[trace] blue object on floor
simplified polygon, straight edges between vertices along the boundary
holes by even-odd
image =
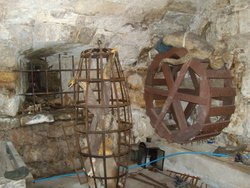
[[[170,50],[173,46],[169,45],[165,45],[163,42],[163,41],[162,37],[156,44],[154,48],[159,52],[157,53],[164,53]]]
[[[214,144],[216,142],[214,140],[208,139],[207,142],[207,144]]]

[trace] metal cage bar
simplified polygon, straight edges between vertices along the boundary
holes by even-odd
[[[79,152],[83,162],[82,167],[84,167],[89,180],[89,185],[92,187],[98,187],[102,185],[105,187],[120,187],[125,184],[127,173],[127,168],[129,157],[132,122],[129,96],[127,90],[125,83],[125,78],[122,71],[117,51],[113,49],[98,48],[96,49],[89,49],[81,53],[81,58],[78,65],[78,69],[72,82],[72,83],[76,84],[76,100],[75,104],[77,117],[75,128],[76,133],[80,135],[78,140]]]
[[[66,95],[72,95],[71,99],[75,101],[75,86],[72,91],[67,88],[63,88],[62,85],[64,79],[63,75],[68,74],[74,76],[75,72],[80,70],[75,69],[74,55],[67,57],[69,62],[67,68],[62,68],[61,62],[62,56],[60,53],[58,56],[58,67],[54,68],[48,67],[47,58],[41,59],[42,63],[38,64],[32,60],[26,62],[20,61],[17,69],[13,71],[20,73],[22,85],[23,91],[19,95],[25,96],[27,105],[23,107],[22,112],[23,114],[30,113],[38,113],[38,109],[35,107],[39,104],[43,107],[42,111],[53,111],[56,107],[56,109],[61,108],[74,108],[74,104],[70,105],[65,105],[62,98]],[[53,74],[58,76],[58,85],[53,86],[58,88],[58,90],[53,90],[49,78]],[[58,99],[58,106],[54,107],[48,103],[48,99]],[[44,84],[37,90],[36,80],[34,79],[44,79]],[[26,109],[33,106],[34,110],[30,111]],[[41,98],[43,102],[39,101],[38,102],[38,98]],[[41,111],[39,108],[39,112]],[[27,88],[24,87],[27,86]]]

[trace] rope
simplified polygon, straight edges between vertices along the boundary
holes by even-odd
[[[190,32],[186,31],[184,34],[183,38],[182,47],[184,47],[185,49],[186,44],[186,40],[187,34]]]

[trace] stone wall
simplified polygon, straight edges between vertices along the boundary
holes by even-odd
[[[231,122],[228,128],[224,129],[224,133],[230,136],[227,140],[230,144],[236,144],[236,142],[240,143],[242,142],[249,143],[250,134],[249,113],[250,108],[248,103],[249,99],[249,73],[248,75],[250,58],[249,52],[250,48],[249,47],[248,42],[250,38],[250,27],[248,23],[250,16],[250,1],[238,0],[226,0],[224,1],[217,1],[211,9],[207,9],[200,15],[203,21],[200,21],[200,26],[209,24],[209,27],[199,28],[195,28],[196,32],[202,30],[201,35],[203,32],[205,37],[211,44],[218,44],[219,43],[223,45],[225,53],[223,54],[223,58],[229,65],[231,69],[234,76],[234,84],[236,88],[237,92],[236,101],[236,109],[231,119]],[[235,140],[231,140],[231,135],[236,135]],[[195,20],[199,20],[199,14]]]
[[[77,60],[81,51],[90,47],[96,47],[97,40],[101,39],[105,47],[116,47],[119,51],[120,59],[123,65],[136,65],[136,67],[127,73],[128,79],[140,79],[136,86],[131,82],[130,92],[132,101],[135,106],[144,107],[143,92],[143,84],[146,71],[145,66],[151,60],[148,56],[150,50],[154,44],[154,39],[166,33],[185,29],[190,23],[194,13],[179,11],[175,12],[176,6],[174,5],[168,6],[174,1],[158,0],[154,1],[146,0],[131,1],[111,0],[100,1],[62,0],[42,1],[31,3],[29,0],[18,1],[0,2],[1,7],[0,22],[0,47],[1,53],[0,62],[0,69],[8,73],[17,68],[19,60],[27,61],[49,56],[49,58],[59,52],[61,53],[66,52],[75,56]],[[18,82],[13,82],[14,94],[10,95],[8,91],[7,85],[10,86],[11,79],[8,79],[8,84],[4,84],[0,85],[1,90],[0,94],[0,109],[8,109],[0,111],[1,116],[15,116],[23,100],[18,94],[22,88]],[[1,126],[12,128],[14,119],[8,117]],[[5,83],[7,79],[0,76],[0,83]],[[140,72],[138,66],[140,64],[143,68]],[[16,129],[16,133],[19,129],[21,134],[23,128]],[[21,140],[19,143],[24,145],[25,141]],[[37,151],[33,148],[30,152]],[[44,126],[40,124],[34,127]],[[25,153],[20,150],[21,155]],[[66,79],[64,83],[68,83]],[[43,138],[46,139],[46,134]],[[14,137],[7,137],[12,139]]]
[[[65,117],[65,113],[54,115],[54,117],[57,121],[49,123],[44,122],[44,123],[29,125],[24,125],[23,120],[28,116],[18,116],[14,118],[0,118],[0,139],[5,140],[11,140],[15,146],[17,150],[29,168],[34,178],[54,175],[62,173],[70,172],[73,170],[73,166],[71,156],[73,156],[74,160],[79,168],[79,157],[76,157],[76,140],[74,136],[74,128],[73,130],[74,121],[70,120],[73,118],[71,117],[69,111]],[[68,141],[70,148],[66,145]],[[63,129],[65,130],[65,135],[63,130]]]
[[[50,126],[41,124],[30,127],[15,127],[16,118],[9,118],[9,116],[15,117],[19,107],[24,99],[18,95],[21,89],[18,75],[12,72],[17,66],[20,59],[27,61],[41,57],[52,56],[58,53],[66,52],[78,58],[81,51],[90,47],[96,47],[96,40],[101,39],[105,47],[114,47],[118,49],[121,61],[126,73],[132,103],[135,108],[144,108],[143,85],[147,68],[155,54],[154,45],[159,38],[176,31],[191,31],[200,35],[216,48],[223,46],[225,52],[223,57],[232,69],[235,76],[235,85],[237,89],[236,103],[237,107],[230,126],[226,129],[225,133],[237,135],[245,139],[250,139],[250,123],[248,119],[250,108],[249,104],[250,96],[249,77],[250,65],[250,49],[248,44],[250,39],[249,8],[250,0],[212,0],[208,1],[192,0],[139,0],[135,1],[123,0],[104,0],[100,1],[90,0],[54,0],[48,1],[42,0],[33,2],[29,0],[15,1],[17,0],[0,1],[0,49],[1,53],[0,60],[0,109],[1,121],[1,137],[13,140],[21,154],[26,155],[24,151],[29,147],[34,154],[24,157],[31,165],[40,163],[38,159],[46,157],[45,161],[49,162],[53,155],[53,151],[57,151],[55,141],[59,137],[54,137],[51,142],[48,135],[56,125]],[[46,147],[41,146],[40,142],[51,143],[52,152],[43,156],[36,155],[38,150],[44,151]],[[30,133],[32,129],[44,129],[37,135],[37,140],[33,142],[31,140],[25,141],[26,137],[36,137]],[[234,52],[241,49],[245,52],[239,54],[232,65]],[[52,160],[62,161],[63,156]],[[43,141],[39,139],[43,133]],[[7,127],[7,131],[2,127]],[[58,161],[58,166],[62,165]]]

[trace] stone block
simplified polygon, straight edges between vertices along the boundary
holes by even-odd
[[[133,120],[133,125],[132,132],[135,139],[135,143],[144,142],[146,142],[146,138],[149,137],[153,137],[154,133],[155,135],[155,131],[154,129],[151,125],[149,117],[146,114],[145,110],[140,108],[132,108]]]
[[[3,82],[16,82],[18,77],[17,75],[18,74],[14,72],[0,71],[0,83]]]
[[[164,17],[159,21],[153,23],[150,27],[151,32],[155,34],[156,33],[162,35],[179,31],[185,31],[190,25],[191,24],[194,17],[194,15],[185,13],[171,11],[167,11]]]
[[[10,33],[7,27],[6,27],[2,25],[0,25],[0,31],[1,33],[0,40],[6,41],[7,40],[11,37],[10,34]],[[1,19],[1,14],[0,16],[0,21]],[[1,9],[0,7],[0,11],[1,13]]]
[[[43,123],[49,123],[54,122],[54,118],[53,115],[49,114],[37,114],[35,115],[29,115],[21,117],[20,121],[21,123],[21,125],[31,125]]]
[[[16,51],[15,49],[10,47],[6,44],[2,43],[0,43],[0,49],[1,53],[0,60],[1,64],[0,62],[1,67],[8,68],[14,67],[16,64],[16,59],[15,54],[16,56]]]
[[[243,10],[239,12],[239,28],[240,26],[239,30],[241,34],[247,33],[250,32],[250,8]]]
[[[143,108],[145,107],[145,102],[144,98],[143,91],[139,90],[129,90],[129,94],[131,103],[136,106]]]
[[[142,77],[143,76],[138,75],[140,74],[134,73],[136,74],[129,75],[127,79],[128,85],[129,87],[133,89],[140,90],[142,89],[144,85],[144,81]]]
[[[58,138],[63,137],[65,136],[63,130],[65,131],[66,136],[72,136],[74,133],[74,126],[75,122],[73,121],[60,121],[56,122],[52,124],[48,127],[48,138]]]
[[[223,39],[223,38],[232,36],[237,34],[238,32],[239,27],[238,20],[238,14],[236,13],[232,14],[222,14],[216,18],[218,19],[216,21],[215,19],[216,25],[216,37],[219,39]]]
[[[9,131],[8,135],[9,133],[9,138],[13,143],[13,144],[17,146],[24,145],[30,145],[35,143],[35,139],[39,139],[39,136],[38,138],[34,138],[32,131],[27,130],[29,129],[24,128],[20,128],[18,129],[14,129],[10,131]],[[19,153],[22,154],[22,152]]]
[[[17,180],[19,181],[7,179],[3,177],[0,177],[0,187],[9,188],[26,188],[26,183],[25,179]]]
[[[82,43],[82,44],[86,44],[86,45],[90,43],[96,31],[97,30],[86,27],[78,27],[80,28],[75,28],[71,33],[72,36],[71,37],[73,42]]]
[[[33,39],[33,43],[36,47],[36,44],[43,43],[41,44],[56,42],[68,41],[70,37],[71,32],[74,30],[74,27],[70,25],[61,24],[57,23],[38,23],[34,25]]]
[[[17,73],[13,72],[0,70],[0,88],[4,88],[5,91],[7,95],[11,94],[15,94],[16,89],[18,86],[18,77]]]
[[[2,94],[1,92],[0,94],[0,115],[7,116],[12,116],[12,117],[16,116],[17,113],[19,109],[19,107],[22,101],[22,97],[20,96],[14,96],[10,97]]]
[[[114,47],[116,47],[119,51],[119,57],[122,64],[131,64],[137,61],[138,54],[139,54],[141,49],[146,46],[149,46],[150,44],[150,40],[149,42],[150,36],[150,34],[148,30],[143,31],[141,30],[137,30],[127,33],[122,33],[117,35],[113,37],[109,46]]]
[[[241,92],[243,96],[244,97],[248,99],[249,101],[250,99],[250,85],[249,87],[250,79],[250,70],[246,70],[246,72],[245,70],[242,78],[242,85]]]
[[[7,131],[12,129],[17,128],[20,126],[20,122],[18,118],[2,117],[0,119],[0,131]]]
[[[243,51],[243,53],[238,54],[238,58],[241,63],[243,63],[249,67],[250,63],[250,55],[249,57],[250,51],[249,44],[250,36],[250,32],[247,32],[249,33],[234,35],[236,36],[231,37],[227,40],[228,50],[229,52],[233,52],[236,49],[242,49]]]
[[[195,14],[197,10],[197,5],[198,5],[197,1],[189,0],[178,0],[176,1],[172,1],[168,7],[168,10],[176,12],[180,12],[184,13]]]
[[[49,12],[43,12],[43,16],[39,16],[39,21],[44,22],[50,22],[62,24],[69,24],[73,26],[76,24],[76,19],[77,21],[78,14],[74,13],[71,9],[67,9],[59,7],[57,9],[53,9],[48,11]]]
[[[33,23],[27,23],[27,24],[16,26],[15,24],[8,26],[9,35],[10,35],[8,39],[8,43],[11,44],[15,44],[13,45],[17,50],[20,49],[24,49],[28,48],[32,45],[33,39],[32,40],[33,28]]]

